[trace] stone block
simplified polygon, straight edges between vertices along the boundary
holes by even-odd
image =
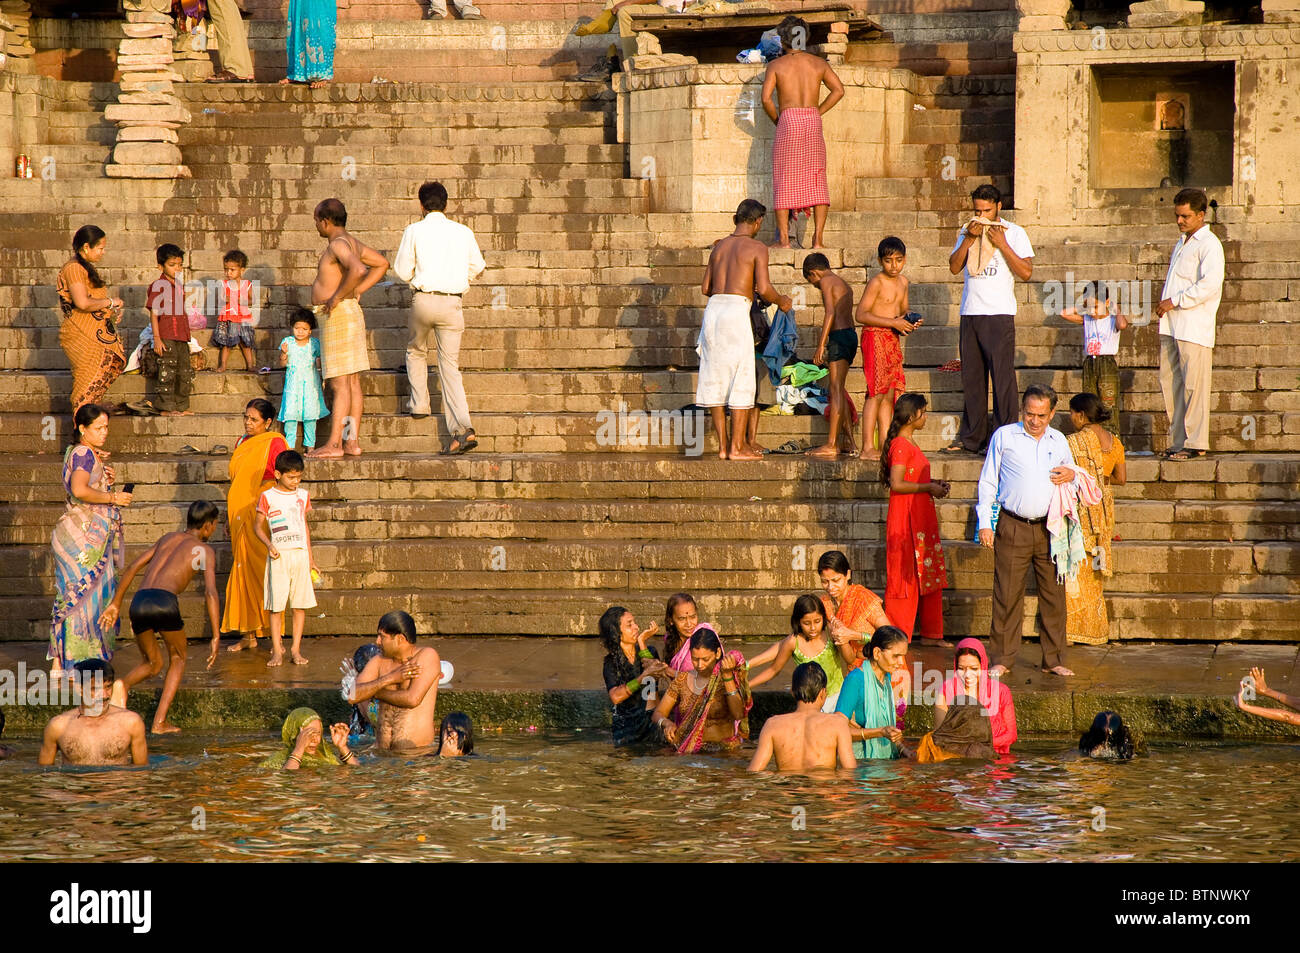
[[[122,25],[123,32],[126,37],[134,39],[159,38],[172,38],[176,36],[175,28],[169,23],[165,21],[157,21],[153,22],[127,22]]]
[[[171,143],[156,141],[128,141],[118,143],[114,148],[113,161],[120,165],[178,165],[183,161],[179,147]]]
[[[119,86],[124,94],[143,94],[155,96],[167,96],[166,102],[174,102],[179,104],[180,100],[174,95],[174,84],[170,79],[164,80],[148,80],[124,79]],[[125,98],[119,96],[119,102],[127,102]],[[125,74],[130,76],[135,74]]]
[[[141,55],[147,56],[162,55],[170,56],[172,45],[169,38],[160,37],[145,38],[126,38],[119,42],[118,51],[120,55],[126,55],[130,56]]]
[[[105,108],[104,116],[107,121],[122,124],[159,125],[174,128],[178,125],[188,123],[192,117],[184,107],[172,105],[152,105],[112,104]]]
[[[141,92],[127,92],[119,95],[118,100],[119,105],[136,106],[152,106],[183,108],[183,102],[171,92]]]
[[[105,168],[107,176],[115,178],[160,179],[189,178],[191,174],[189,168],[183,165],[125,165],[109,163]]]
[[[118,143],[131,142],[155,142],[178,143],[178,136],[174,129],[160,126],[132,125],[118,128],[117,139]]]
[[[1130,13],[1127,19],[1129,28],[1144,28],[1178,26],[1192,26],[1202,24],[1205,3],[1200,0],[1141,0],[1130,5]]]

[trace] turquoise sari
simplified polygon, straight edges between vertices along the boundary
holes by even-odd
[[[334,72],[334,57],[336,42],[336,0],[290,0],[288,8],[287,63],[287,78],[294,82],[309,82],[317,80],[332,80]]]
[[[876,678],[870,662],[865,663],[845,676],[835,711],[851,719],[860,727],[871,729],[894,726],[897,717],[893,697],[891,676],[886,672],[883,685]],[[854,755],[858,760],[899,758],[900,751],[887,737],[878,737],[863,741],[853,741]]]

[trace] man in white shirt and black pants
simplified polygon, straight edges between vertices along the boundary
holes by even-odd
[[[443,454],[463,453],[477,446],[458,362],[464,323],[462,297],[471,282],[486,266],[474,236],[469,227],[446,219],[447,191],[440,182],[425,182],[417,192],[425,217],[405,229],[392,267],[399,277],[412,286],[414,294],[406,359],[412,418],[421,419],[430,413],[427,356],[431,335],[436,346],[438,371],[446,424],[451,439]]]
[[[1015,367],[1015,278],[1028,282],[1032,274],[1033,249],[1024,228],[1001,218],[1001,192],[994,186],[986,183],[972,192],[974,217],[999,222],[998,228],[970,222],[962,229],[950,256],[950,272],[964,275],[960,312],[959,350],[964,397],[962,422],[955,441],[940,452],[984,452],[990,433],[987,408],[990,376],[993,390],[993,430],[1012,423],[1016,420],[1018,390]]]
[[[1046,519],[1056,486],[1074,481],[1074,459],[1065,435],[1050,426],[1058,396],[1048,385],[1030,385],[1022,395],[1021,422],[998,428],[990,441],[978,485],[977,522],[980,545],[994,550],[993,602],[990,635],[991,677],[1002,677],[1013,666],[1021,644],[1026,573],[1032,564],[1037,582],[1039,612],[1043,621],[1042,670],[1067,677],[1075,674],[1065,666],[1067,609],[1065,587],[1058,581]],[[992,528],[992,507],[995,501],[1001,505],[995,534]]]
[[[1205,193],[1197,189],[1182,189],[1174,198],[1175,219],[1182,235],[1173,252],[1157,311],[1161,344],[1159,378],[1170,427],[1170,444],[1164,455],[1169,459],[1181,461],[1204,456],[1209,448],[1212,359],[1217,314],[1225,273],[1223,245],[1204,222],[1208,205]]]

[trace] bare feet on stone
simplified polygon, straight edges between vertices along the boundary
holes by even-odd
[[[273,653],[272,657],[267,663],[267,667],[278,667],[282,665],[284,660],[283,653]]]
[[[989,677],[994,678],[1000,678],[1004,677],[1008,674],[1009,670],[1007,667],[999,664],[992,666],[989,670]]]
[[[839,451],[837,447],[827,444],[808,451],[807,456],[819,459],[836,459],[839,455]]]
[[[227,648],[228,652],[234,653],[246,650],[250,650],[254,651],[258,648],[256,635],[249,635]]]
[[[1042,671],[1047,674],[1053,674],[1062,677],[1070,677],[1075,675],[1074,672],[1063,665],[1059,665],[1049,668],[1043,668]]]
[[[296,665],[304,665],[308,664],[308,660],[300,654],[296,653],[291,653],[291,662]]]
[[[359,443],[355,440],[344,443],[342,450],[345,455],[352,456],[359,456],[363,453]]]
[[[341,459],[344,455],[344,448],[338,444],[328,444],[311,451],[308,455],[309,458],[318,459]]]
[[[153,734],[162,734],[179,733],[182,729],[165,721],[160,723],[155,723],[151,729]]]

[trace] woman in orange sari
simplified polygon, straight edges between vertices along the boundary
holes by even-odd
[[[838,645],[848,641],[853,647],[855,660],[848,665],[847,671],[857,670],[864,662],[863,648],[878,627],[894,625],[884,610],[882,600],[866,587],[852,582],[852,570],[845,554],[833,549],[825,553],[818,559],[817,570],[825,594],[822,598],[829,619],[832,639]],[[893,685],[898,713],[898,721],[901,726],[910,684],[910,676],[905,668],[894,679]]]
[[[1085,548],[1090,558],[1083,560],[1078,570],[1076,592],[1072,595],[1067,587],[1067,638],[1070,643],[1096,645],[1108,642],[1110,627],[1104,594],[1105,580],[1113,575],[1111,543],[1115,527],[1113,485],[1123,485],[1126,481],[1125,449],[1119,438],[1105,428],[1111,417],[1111,412],[1096,394],[1082,393],[1070,400],[1070,416],[1074,431],[1067,438],[1076,466],[1088,472],[1102,489],[1101,503],[1079,507],[1079,520]]]
[[[247,404],[244,419],[245,434],[236,445],[230,464],[230,486],[227,497],[229,526],[233,563],[228,580],[222,630],[248,634],[228,650],[233,652],[257,647],[257,639],[270,622],[264,606],[263,584],[268,550],[254,532],[257,501],[262,491],[270,486],[274,478],[274,462],[278,454],[288,449],[284,439],[272,429],[276,416],[274,406],[264,398],[255,398]]]
[[[86,404],[98,403],[125,367],[124,350],[115,325],[122,315],[123,301],[109,295],[96,267],[106,251],[106,234],[93,224],[78,229],[73,238],[73,257],[58,271],[56,288],[63,319],[58,340],[70,363],[73,376],[71,399],[74,413]]]

